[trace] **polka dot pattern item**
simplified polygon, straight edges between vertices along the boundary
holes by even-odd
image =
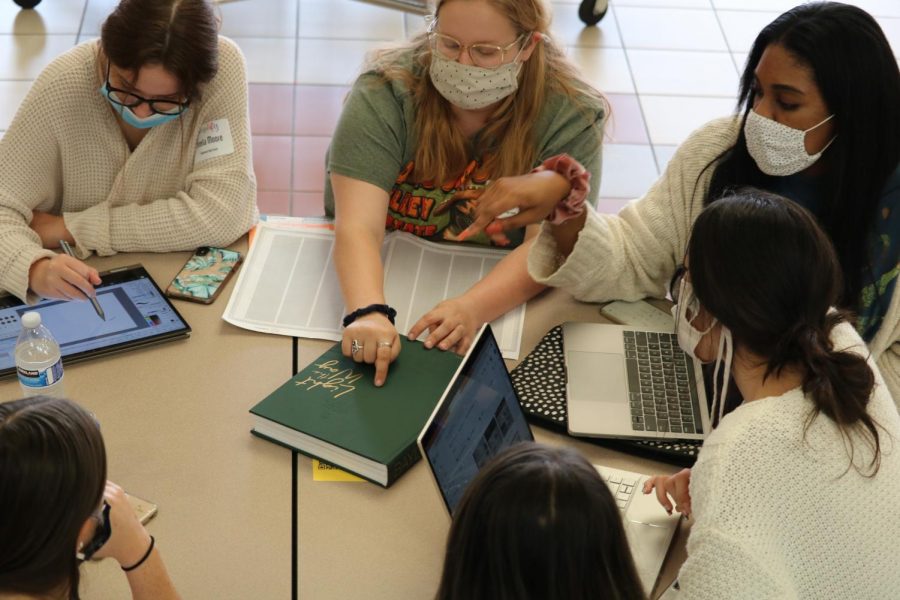
[[[521,405],[528,419],[532,423],[557,432],[567,433],[566,392],[566,377],[563,345],[562,328],[558,326],[549,331],[533,350],[510,374]],[[694,462],[700,447],[700,442],[684,440],[642,440],[636,441],[594,438],[579,438],[599,445],[681,466],[691,466]]]
[[[518,86],[518,76],[522,63],[515,61],[504,64],[493,70],[472,65],[465,65],[441,56],[440,53],[433,53],[433,57],[429,70],[431,80],[436,89],[447,101],[460,108],[468,110],[480,109],[502,100],[516,91]]]

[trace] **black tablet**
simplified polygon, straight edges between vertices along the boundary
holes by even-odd
[[[107,320],[101,319],[87,300],[78,301],[46,300],[30,307],[11,295],[0,297],[0,378],[15,375],[14,351],[17,339],[22,327],[20,320],[21,315],[34,310],[41,314],[43,324],[49,329],[60,345],[64,364],[189,336],[191,328],[141,265],[132,265],[101,273],[102,284],[96,288],[97,299],[104,311]]]

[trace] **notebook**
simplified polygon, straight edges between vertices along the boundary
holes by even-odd
[[[626,438],[673,438],[702,440],[711,428],[702,373],[699,364],[681,350],[675,332],[609,324],[587,323],[564,323],[563,328],[564,347],[567,378],[567,407],[569,432],[573,435]]]
[[[467,486],[483,465],[503,450],[521,441],[532,441],[533,437],[489,325],[484,325],[418,438],[418,445],[448,514],[452,516]],[[641,581],[647,591],[653,588],[678,524],[679,516],[668,516],[652,494],[644,496],[640,491],[647,477],[640,474],[595,465],[602,478],[606,481],[622,513],[626,534]]]
[[[16,342],[22,328],[20,318],[25,312],[36,311],[41,314],[42,321],[60,345],[64,366],[74,362],[190,336],[191,328],[141,265],[133,265],[99,273],[103,283],[96,288],[97,299],[105,313],[105,321],[98,316],[90,302],[83,300],[72,301],[47,299],[29,307],[12,295],[0,296],[0,378],[12,376],[16,373],[14,355]]]
[[[419,459],[416,438],[461,361],[458,355],[436,349],[427,350],[422,343],[403,339],[399,357],[392,363],[385,385],[374,387],[374,365],[358,363],[342,355],[340,343],[336,344],[251,409],[253,434],[333,465],[387,488]]]

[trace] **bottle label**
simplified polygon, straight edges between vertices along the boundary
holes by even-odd
[[[58,382],[63,376],[63,368],[61,358],[53,365],[43,370],[28,370],[17,366],[18,378],[22,385],[35,388],[48,387]]]

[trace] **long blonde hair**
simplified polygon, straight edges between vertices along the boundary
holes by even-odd
[[[522,47],[533,42],[529,33],[544,34],[519,74],[519,91],[504,99],[489,118],[487,125],[479,137],[482,147],[473,149],[463,134],[453,123],[450,103],[434,88],[429,76],[431,53],[426,33],[421,34],[405,44],[377,51],[369,57],[367,69],[378,73],[384,81],[399,81],[408,88],[416,105],[415,133],[419,141],[415,157],[415,172],[418,179],[433,179],[438,185],[459,174],[465,169],[473,151],[480,153],[484,169],[494,177],[524,174],[533,167],[537,157],[535,127],[550,91],[564,94],[587,115],[596,110],[592,105],[601,105],[604,116],[609,110],[604,97],[582,78],[578,70],[565,56],[563,51],[547,34],[550,24],[550,12],[543,0],[480,0],[490,4],[508,19],[519,35],[527,38]],[[454,0],[436,0],[433,13],[436,19],[442,6]],[[407,57],[412,53],[412,66]]]

